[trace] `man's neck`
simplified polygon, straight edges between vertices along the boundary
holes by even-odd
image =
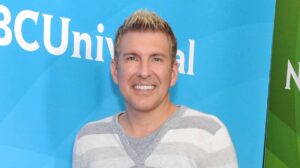
[[[177,108],[175,105],[170,102],[171,103],[164,104],[148,112],[141,112],[130,110],[125,113],[119,117],[119,121],[125,132],[127,134],[130,136],[138,138],[144,137],[152,133],[160,127],[176,110]]]

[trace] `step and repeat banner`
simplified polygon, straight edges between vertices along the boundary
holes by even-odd
[[[46,1],[26,1],[0,0],[0,163],[0,167],[19,168],[71,168],[71,156],[74,137],[80,128],[87,122],[104,118],[124,109],[123,101],[116,85],[112,82],[109,69],[110,62],[113,56],[113,39],[117,28],[124,20],[128,16],[138,9],[147,9],[156,12],[170,23],[178,39],[177,61],[180,62],[178,83],[171,89],[171,98],[177,104],[185,105],[218,116],[226,125],[230,133],[237,152],[240,168],[254,168],[261,167],[263,163],[264,142],[270,65],[275,5],[275,0],[255,0],[249,1],[231,0],[157,1],[144,1],[118,0],[104,1],[100,0],[73,1],[69,0],[61,1],[56,0]],[[284,59],[285,68],[276,70],[283,73],[287,65],[297,72],[296,49],[294,53],[286,50],[288,58]],[[285,89],[285,83],[280,88],[288,97],[299,93],[293,81],[298,79],[290,68],[291,89]],[[292,38],[283,36],[286,47],[296,47],[297,35]],[[292,113],[277,122],[283,123],[285,118],[294,117]],[[291,124],[288,130],[295,131],[296,124]],[[287,107],[296,108],[295,103],[291,102]],[[298,22],[298,13],[293,19]],[[273,118],[281,115],[274,112]],[[278,100],[271,101],[275,106]],[[277,64],[274,59],[272,67]],[[290,28],[296,31],[297,27]],[[273,80],[278,77],[273,75]]]
[[[264,167],[267,168],[296,168],[300,167],[300,40],[300,1],[290,0],[276,0],[276,10],[273,42],[272,57],[270,83],[268,107],[265,156]]]

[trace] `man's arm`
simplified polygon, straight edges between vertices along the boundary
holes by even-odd
[[[211,146],[210,150],[211,154],[210,159],[208,159],[208,164],[212,164],[219,168],[238,168],[238,163],[236,154],[235,149],[229,134],[225,125],[219,120],[221,127],[215,134],[211,142],[210,146]]]

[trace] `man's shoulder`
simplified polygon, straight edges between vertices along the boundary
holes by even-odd
[[[111,134],[113,133],[112,126],[113,116],[111,116],[98,120],[89,122],[83,126],[80,130],[77,135],[77,139],[81,139],[79,138],[90,135],[105,134]]]
[[[185,106],[182,106],[185,108],[185,112],[183,116],[184,117],[199,117],[200,120],[200,118],[204,119],[208,119],[220,124],[223,124],[221,120],[216,116],[212,114],[208,113],[198,110]]]
[[[222,121],[216,116],[211,114],[200,111],[189,107],[184,106],[185,111],[182,117],[182,125],[185,127],[198,128],[203,129],[213,134],[214,134],[219,130],[223,128],[226,128]]]

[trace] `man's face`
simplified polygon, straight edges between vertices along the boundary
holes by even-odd
[[[127,110],[142,111],[147,112],[170,102],[169,97],[169,88],[174,85],[177,79],[178,71],[178,67],[176,61],[172,65],[171,48],[167,36],[160,32],[126,32],[123,36],[120,42],[120,54],[117,63],[114,59],[111,65],[112,76],[115,83],[119,85],[120,90],[125,99]]]

